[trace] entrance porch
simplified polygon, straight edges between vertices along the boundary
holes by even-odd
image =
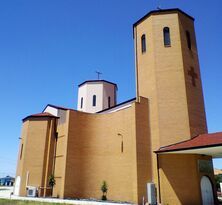
[[[163,147],[156,151],[157,156],[158,176],[159,178],[158,183],[159,202],[166,204],[174,204],[193,205],[197,204],[208,205],[212,205],[219,204],[214,176],[214,172],[212,158],[222,158],[222,132],[218,133],[208,134],[199,135],[189,140]]]

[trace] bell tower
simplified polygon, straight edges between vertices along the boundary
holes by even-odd
[[[148,98],[149,104],[149,122],[152,162],[150,167],[151,171],[151,176],[150,181],[155,183],[158,191],[158,200],[160,203],[162,198],[164,203],[169,200],[168,196],[172,196],[179,201],[178,197],[173,190],[169,188],[171,183],[165,175],[163,168],[163,162],[169,162],[172,156],[170,156],[164,161],[164,158],[153,153],[161,147],[187,140],[199,134],[207,133],[207,128],[202,87],[198,56],[194,26],[194,18],[178,9],[169,9],[167,10],[158,10],[150,12],[134,24],[134,38],[135,50],[137,101],[139,101],[139,95]],[[176,164],[180,164],[182,158],[176,158],[175,163],[169,164],[171,169]],[[195,164],[197,163],[195,157],[189,159]],[[168,190],[168,195],[165,195],[161,190]],[[194,201],[198,193],[194,193],[193,197]],[[197,175],[194,169],[192,174]],[[185,180],[180,183],[187,183]]]
[[[169,9],[167,10],[160,10],[152,11],[138,21],[134,25],[134,36],[135,50],[136,72],[137,96],[143,96],[149,98],[150,121],[150,125],[152,141],[152,149],[155,150],[160,147],[186,140],[199,134],[203,133],[207,133],[207,129],[204,104],[200,72],[194,26],[194,18],[178,9]]]

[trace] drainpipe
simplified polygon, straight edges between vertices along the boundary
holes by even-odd
[[[29,171],[27,171],[26,176],[26,189],[28,187],[29,175]]]
[[[58,135],[57,129],[58,119],[55,119],[54,123],[54,127],[55,139],[54,149],[53,158],[52,173],[54,176],[55,170],[55,166],[56,152],[57,147]]]
[[[138,62],[137,47],[137,27],[133,27],[134,44],[135,62],[135,66],[136,82],[136,102],[139,102],[140,98],[139,100],[139,91],[138,76]]]
[[[158,193],[159,199],[159,203],[161,203],[161,194],[160,183],[160,179],[159,166],[159,155],[160,154],[156,153],[157,157],[157,166],[158,180]]]
[[[49,174],[54,174],[55,164],[55,155],[56,144],[55,142],[54,144],[54,139],[56,143],[57,142],[57,137],[53,138],[53,135],[56,135],[56,131],[57,127],[56,128],[57,119],[53,118],[55,119],[50,119],[49,123],[51,124],[49,125],[48,142],[47,154],[46,165],[45,176],[44,187],[43,196],[46,197],[47,193],[47,185]],[[52,142],[54,145],[54,149],[52,165],[51,169],[51,171],[49,166],[50,160],[50,150]],[[52,173],[49,173],[50,172]]]

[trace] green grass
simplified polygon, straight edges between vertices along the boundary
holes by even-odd
[[[66,204],[56,203],[50,203],[42,202],[28,201],[16,200],[0,199],[0,205],[64,205]]]

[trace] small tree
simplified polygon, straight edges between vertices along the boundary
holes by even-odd
[[[55,186],[56,182],[55,178],[53,174],[52,173],[49,177],[49,185],[51,188],[51,197],[53,192],[53,187]]]
[[[101,190],[103,194],[101,199],[103,200],[107,200],[106,193],[107,195],[108,187],[106,181],[103,181],[102,183]]]

